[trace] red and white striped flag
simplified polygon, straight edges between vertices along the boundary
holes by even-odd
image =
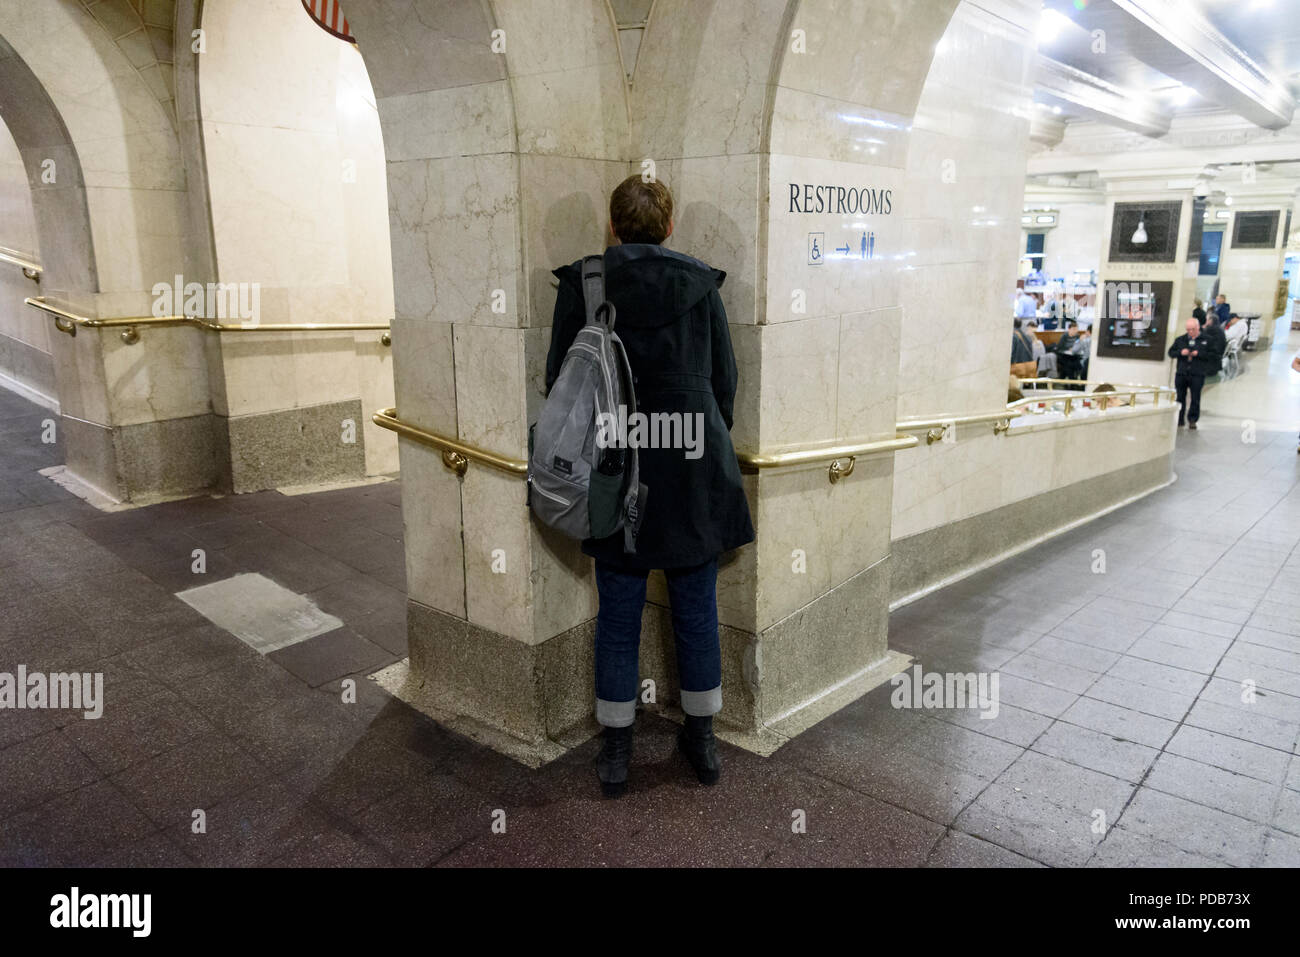
[[[356,43],[355,38],[351,35],[349,26],[346,19],[343,15],[338,0],[302,0],[303,7],[321,27],[333,35],[348,42]]]

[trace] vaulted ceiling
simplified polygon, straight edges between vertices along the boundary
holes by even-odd
[[[158,100],[163,104],[174,124],[176,120],[173,63],[174,31],[176,0],[77,0],[96,21],[123,52]]]
[[[1094,120],[1155,138],[1167,133],[1174,117],[1225,110],[1265,129],[1282,129],[1293,123],[1300,82],[1300,21],[1294,0],[1044,0],[1039,33],[1039,68],[1037,90],[1039,142],[1050,143],[1072,121]]]

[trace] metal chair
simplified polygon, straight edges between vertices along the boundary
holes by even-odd
[[[1238,337],[1229,342],[1224,354],[1221,365],[1226,379],[1236,378],[1240,370],[1239,352],[1241,348],[1242,338]]]

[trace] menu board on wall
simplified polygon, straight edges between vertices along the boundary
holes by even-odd
[[[1168,316],[1173,284],[1168,281],[1103,282],[1097,304],[1098,356],[1164,361]]]

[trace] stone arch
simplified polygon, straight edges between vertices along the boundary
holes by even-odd
[[[49,275],[42,292],[91,317],[149,314],[154,283],[182,271],[189,238],[185,198],[188,182],[172,117],[120,46],[80,3],[0,6],[0,35],[5,43],[7,116],[28,166],[35,173],[53,166],[54,182],[32,178],[41,253]],[[213,461],[206,417],[210,409],[201,333],[172,328],[142,339],[137,349],[106,332],[87,330],[73,338],[57,336],[51,342],[68,471],[114,498],[202,487],[212,482]],[[191,461],[165,447],[169,440],[194,451]]]
[[[621,174],[629,158],[627,104],[615,23],[605,0],[555,0],[526,4],[471,0],[393,4],[355,0],[345,8],[379,101],[389,164],[395,272],[399,288],[398,318],[432,318],[443,303],[459,312],[439,314],[441,320],[528,327],[539,308],[548,322],[548,282],[539,278],[542,262],[559,262],[600,240],[598,232],[570,247],[529,245],[523,234],[528,223],[563,214],[544,199],[545,208],[521,204],[520,185],[530,197],[554,193],[557,185],[546,181],[556,168],[575,173],[586,164],[616,164]],[[462,204],[437,211],[452,224],[446,237],[415,228],[406,201],[421,191],[430,165],[445,166],[453,189],[462,177],[473,186]],[[456,260],[451,242],[443,249],[451,276],[440,278],[437,290],[425,275],[440,265],[430,259],[428,242],[450,237],[464,224],[477,239],[491,235],[510,251],[506,259],[480,264]],[[506,313],[494,313],[479,291],[490,276],[501,277],[513,272],[526,277],[509,293]],[[596,195],[594,173],[584,169],[573,184]],[[496,202],[484,204],[483,189],[499,194]],[[598,215],[582,225],[599,228]]]
[[[178,35],[200,26],[206,38],[206,52],[196,57],[178,49],[183,142],[189,163],[205,200],[195,204],[207,241],[195,250],[206,253],[210,276],[218,282],[257,284],[261,323],[388,322],[393,314],[391,247],[388,226],[387,166],[372,85],[357,47],[321,30],[301,3],[249,4],[236,0],[181,0],[177,13]],[[369,421],[375,409],[392,405],[392,352],[373,331],[352,335],[306,333],[209,337],[208,349],[217,426],[229,435],[232,486],[235,492],[393,472],[397,465],[396,438]],[[335,419],[354,421],[358,440],[339,445],[318,438]],[[275,440],[283,454],[269,458],[256,450]]]
[[[542,0],[526,3],[485,0],[349,0],[344,9],[376,92],[387,159],[395,302],[393,354],[397,404],[404,419],[515,458],[526,457],[528,429],[542,401],[554,293],[552,268],[604,247],[609,191],[631,171],[627,86],[614,18],[608,0]],[[431,449],[406,441],[401,446],[409,595],[419,623],[411,625],[413,669],[431,652],[422,636],[426,622],[453,620],[508,640],[499,666],[528,684],[534,643],[593,618],[596,596],[576,546],[541,533],[529,520],[518,480],[476,466],[460,480]],[[496,546],[510,556],[509,574],[494,574],[481,555],[489,528]],[[507,722],[511,735],[537,739],[536,713],[525,708]],[[492,663],[484,657],[463,674],[472,695],[486,693],[491,681],[469,673]],[[573,719],[567,711],[550,716],[556,726]],[[510,694],[531,695],[536,691],[517,687]]]
[[[135,69],[144,83],[164,108],[175,126],[176,110],[173,70],[174,60],[174,28],[176,20],[176,0],[128,0],[124,3],[106,3],[99,0],[78,0],[86,12],[96,20]]]
[[[77,149],[55,103],[29,66],[0,35],[0,118],[12,134],[26,169],[37,227],[37,238],[43,260],[43,282],[46,290],[74,290],[90,292],[98,288],[85,185]]]
[[[665,163],[681,216],[674,242],[729,272],[722,291],[741,374],[732,439],[742,451],[776,450],[806,443],[886,438],[894,436],[901,276],[911,244],[905,183],[914,117],[935,51],[959,0],[871,4],[837,0],[655,0],[640,41],[631,90],[635,150]],[[856,681],[886,654],[887,619],[879,596],[888,591],[892,460],[883,457],[859,462],[854,480],[833,486],[813,471],[773,471],[746,480],[759,537],[722,568],[719,580],[719,619],[749,637],[723,646],[755,700],[743,721],[764,721],[808,707],[837,682]],[[804,574],[790,575],[792,549],[822,558]],[[809,667],[808,632],[819,634],[818,667]],[[843,189],[860,199],[841,211],[829,207]],[[860,215],[862,190],[869,194],[870,217]],[[852,621],[839,617],[852,606]]]
[[[844,114],[890,141],[873,165],[903,167],[911,121],[937,43],[957,5],[957,0],[930,0],[905,6],[814,0],[654,0],[639,45],[631,92],[635,152],[670,162],[683,203],[680,238],[709,255],[743,265],[729,274],[728,307],[733,323],[768,322],[764,283],[769,264],[757,262],[756,238],[769,228],[757,195],[768,188],[766,179],[772,155],[862,163],[870,153],[855,153]],[[803,53],[792,52],[794,30],[800,30]]]
[[[62,119],[67,143],[75,144],[90,220],[90,242],[95,252],[98,293],[131,296],[133,308],[147,303],[138,294],[180,263],[185,228],[182,195],[187,182],[176,133],[167,112],[123,51],[83,6],[58,4],[19,9],[11,5],[0,9],[0,36],[26,66]]]

